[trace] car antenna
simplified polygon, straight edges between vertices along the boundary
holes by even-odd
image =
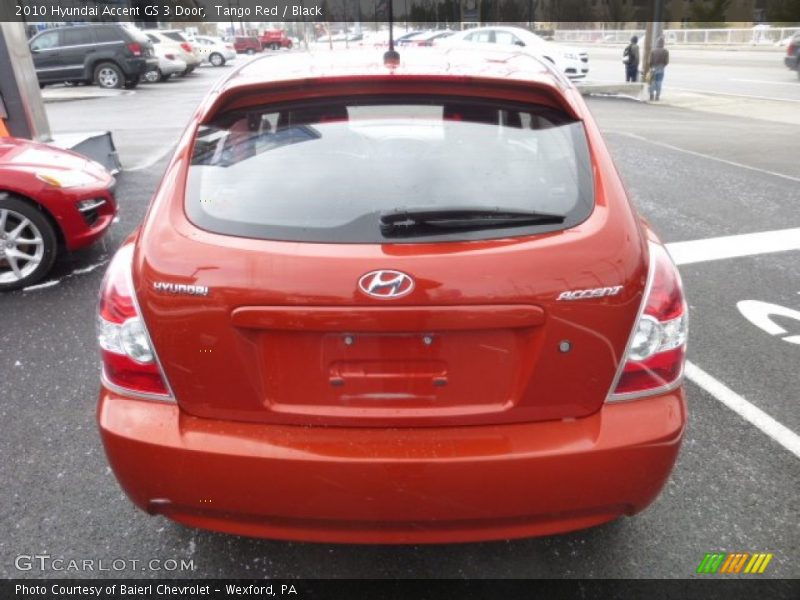
[[[389,34],[389,49],[384,54],[383,58],[385,66],[397,66],[400,61],[399,53],[394,49],[393,28],[393,4],[392,0],[388,0]]]

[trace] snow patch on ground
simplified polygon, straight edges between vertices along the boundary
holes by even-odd
[[[75,269],[70,273],[59,279],[56,279],[39,284],[22,288],[23,292],[35,291],[56,286],[65,280],[73,276],[87,274],[105,265],[110,261],[107,257],[98,263],[77,269]]]

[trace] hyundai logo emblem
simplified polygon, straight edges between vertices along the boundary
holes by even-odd
[[[360,278],[358,284],[360,289],[366,294],[373,297],[385,299],[392,299],[402,297],[408,295],[414,288],[414,281],[409,275],[395,270],[375,270],[367,273]]]

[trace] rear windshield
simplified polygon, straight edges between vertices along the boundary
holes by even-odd
[[[568,228],[585,220],[593,210],[594,200],[590,159],[582,123],[548,107],[456,98],[360,98],[349,97],[307,103],[266,106],[228,114],[198,129],[187,181],[186,207],[189,218],[199,227],[222,234],[277,240],[349,243],[455,241],[520,236]],[[452,206],[464,210],[528,211],[564,216],[559,222],[522,222],[495,226],[493,222],[481,222],[479,226],[410,229],[400,240],[387,234],[380,221],[396,211],[445,211]]]
[[[141,30],[130,24],[125,24],[123,26],[132,40],[141,44],[149,45],[149,39],[147,35]]]
[[[165,36],[175,41],[179,42],[183,42],[187,41],[185,37],[179,32],[162,32]]]

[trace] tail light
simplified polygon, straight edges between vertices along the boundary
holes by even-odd
[[[135,56],[141,56],[142,54],[142,46],[138,43],[133,42],[135,43],[129,43],[127,46],[128,50]]]
[[[794,53],[795,49],[795,45],[794,41],[793,41],[788,44],[787,53],[788,56],[792,56]]]
[[[682,376],[685,357],[688,328],[688,313],[679,273],[664,247],[650,242],[650,266],[646,291],[643,301],[643,308],[637,320],[623,360],[623,365],[609,400],[617,400],[656,393],[669,389],[679,382]]]
[[[134,294],[131,276],[133,253],[133,245],[129,244],[122,247],[113,258],[106,273],[101,290],[97,323],[97,336],[103,363],[105,380],[110,384],[128,392],[158,397],[167,400],[172,399],[168,386],[158,363],[144,322],[138,309]]]
[[[193,53],[193,49],[191,45],[187,42],[182,42],[181,44],[180,42],[180,46],[185,52],[189,53]]]

